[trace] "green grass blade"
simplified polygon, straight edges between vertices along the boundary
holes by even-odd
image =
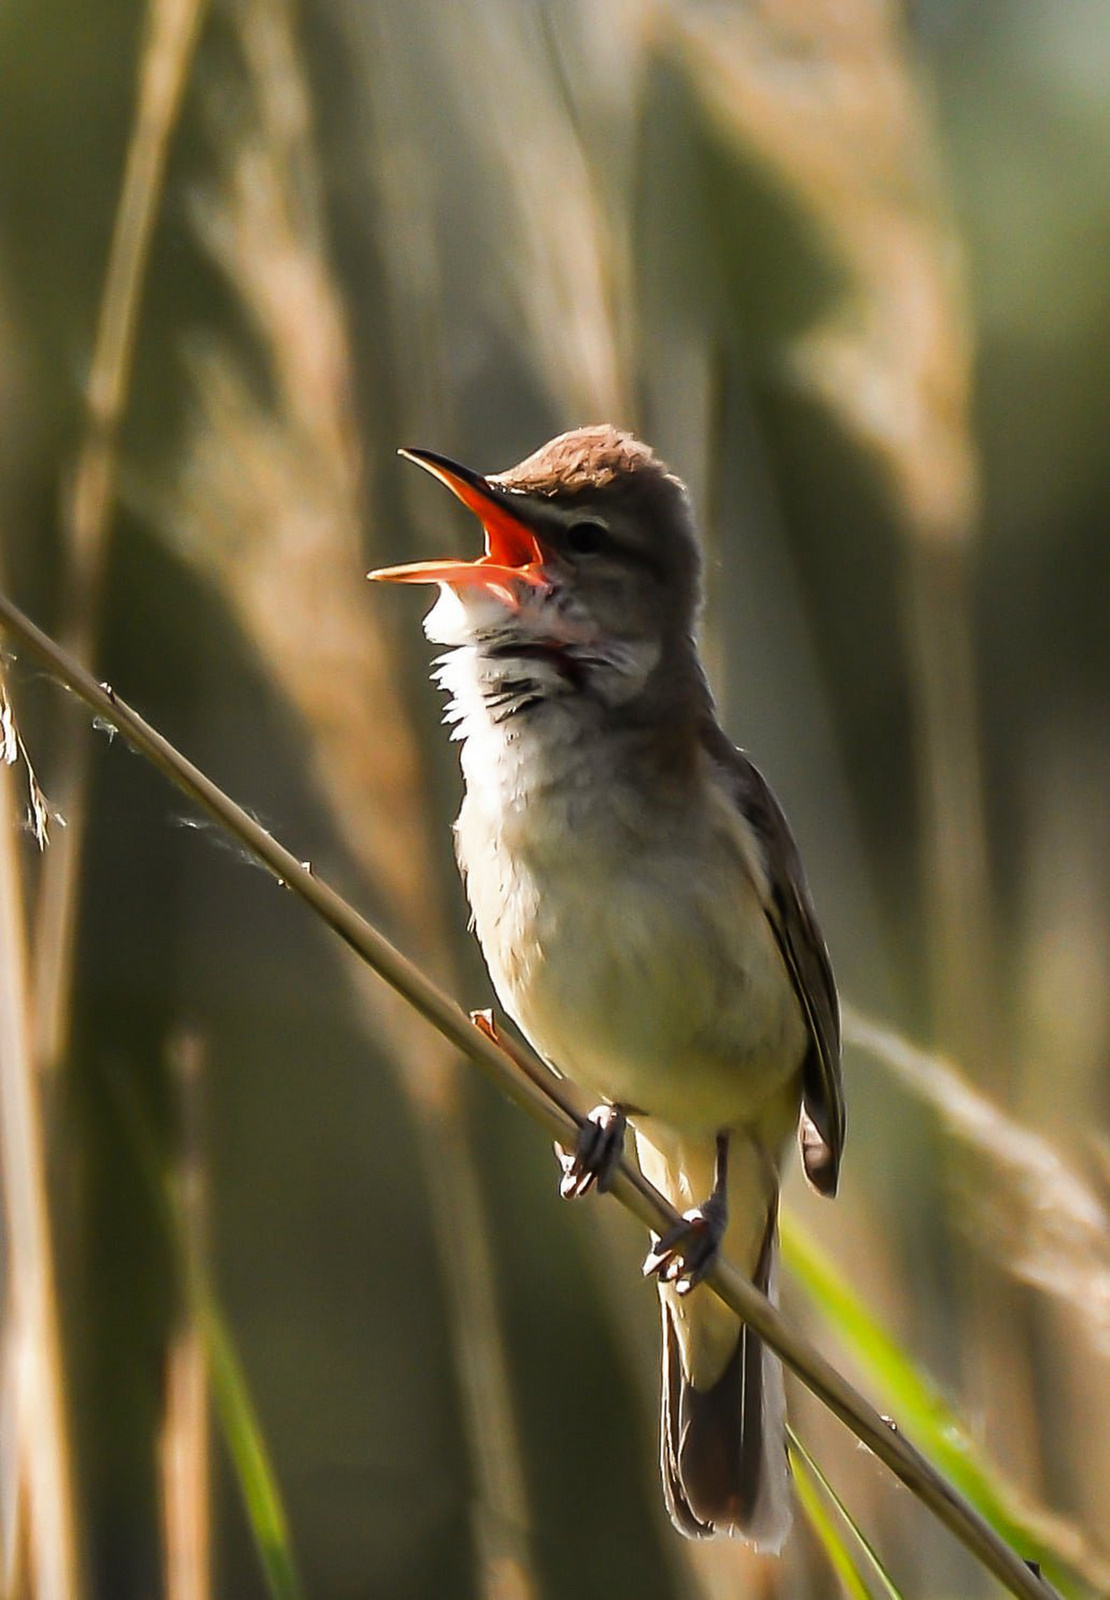
[[[818,1476],[811,1470],[812,1460],[799,1447],[792,1431],[790,1453],[794,1477],[794,1487],[803,1512],[849,1600],[872,1600],[871,1594],[859,1570],[856,1560],[841,1536],[841,1532],[820,1493]]]
[[[272,1600],[302,1600],[302,1592],[296,1572],[287,1520],[277,1482],[236,1349],[224,1319],[206,1281],[191,1268],[193,1305],[204,1340],[216,1410],[233,1463],[246,1512],[259,1554]]]
[[[216,1413],[234,1469],[247,1519],[256,1545],[271,1600],[305,1600],[297,1573],[284,1505],[233,1338],[221,1310],[202,1255],[191,1238],[179,1182],[165,1172],[156,1136],[128,1078],[114,1072],[110,1081],[137,1158],[176,1251],[190,1307],[202,1337]]]
[[[1027,1504],[969,1433],[959,1416],[905,1350],[879,1323],[841,1275],[793,1219],[783,1217],[782,1234],[783,1258],[793,1277],[877,1392],[878,1397],[895,1415],[899,1426],[961,1493],[1025,1559],[1035,1561],[1068,1600],[1085,1600],[1108,1592],[1104,1564],[1073,1525],[1042,1508]]]
[[[851,1585],[845,1582],[850,1594],[870,1594],[857,1564],[816,1490],[816,1485],[849,1531],[867,1566],[877,1579],[887,1600],[903,1600],[902,1595],[873,1546],[830,1483],[826,1476],[792,1429],[788,1429],[790,1451],[800,1498],[811,1523],[824,1543],[824,1536],[818,1527],[811,1505],[815,1503],[825,1523],[829,1525],[837,1547],[849,1565],[853,1576]],[[830,1546],[826,1543],[826,1549],[843,1582],[844,1574]]]

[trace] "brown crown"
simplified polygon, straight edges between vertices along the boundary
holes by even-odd
[[[543,496],[606,489],[617,483],[640,487],[669,485],[681,489],[681,485],[649,447],[626,431],[604,424],[571,430],[553,439],[517,465],[491,477],[489,481],[507,488]]]

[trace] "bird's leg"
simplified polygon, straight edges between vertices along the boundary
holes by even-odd
[[[608,1192],[622,1157],[629,1108],[614,1104],[604,1103],[594,1108],[580,1126],[574,1152],[569,1152],[556,1142],[554,1149],[562,1170],[560,1193],[563,1198],[576,1198],[586,1194],[595,1184],[600,1193]],[[492,1011],[487,1009],[470,1011],[470,1020],[485,1036],[497,1044],[501,1043]]]
[[[606,1103],[594,1108],[580,1127],[574,1151],[569,1153],[556,1142],[554,1149],[562,1170],[560,1192],[563,1198],[576,1198],[587,1193],[594,1183],[602,1194],[609,1190],[622,1156],[629,1108]],[[501,1043],[492,1011],[487,1009],[470,1011],[470,1020],[485,1036],[497,1044]]]
[[[607,1103],[594,1107],[580,1127],[574,1151],[570,1153],[557,1143],[554,1149],[562,1170],[560,1193],[564,1199],[576,1198],[586,1194],[595,1183],[599,1192],[603,1193],[609,1190],[622,1156],[627,1122],[626,1109],[620,1105]]]
[[[716,1261],[727,1225],[727,1185],[729,1136],[728,1132],[718,1132],[716,1139],[716,1153],[713,1192],[703,1204],[685,1212],[681,1221],[655,1241],[644,1262],[644,1276],[656,1274],[662,1282],[673,1283],[678,1294],[685,1295],[699,1283]]]

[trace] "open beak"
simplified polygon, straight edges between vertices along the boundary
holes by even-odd
[[[481,520],[485,535],[485,554],[473,560],[434,560],[377,569],[367,575],[372,580],[403,582],[437,582],[456,586],[483,586],[494,590],[511,602],[514,597],[513,585],[522,581],[535,586],[544,583],[540,570],[545,556],[536,537],[515,512],[512,495],[471,470],[429,451],[402,448],[398,453],[437,477]]]

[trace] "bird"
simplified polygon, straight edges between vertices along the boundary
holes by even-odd
[[[823,1196],[836,1194],[845,1134],[837,989],[791,828],[766,779],[721,728],[695,640],[702,601],[702,561],[689,492],[647,444],[607,423],[562,433],[509,470],[486,476],[426,449],[399,452],[443,483],[483,524],[484,552],[476,558],[418,561],[369,573],[377,581],[436,583],[439,595],[424,621],[453,739],[460,741],[465,794],[455,827],[456,852],[483,955],[499,1002],[550,1067],[598,1100],[562,1163],[561,1192],[570,1199],[610,1185],[631,1126],[641,1170],[682,1215],[678,1225],[653,1239],[643,1270],[657,1279],[662,1318],[661,1469],[665,1501],[675,1528],[691,1539],[731,1534],[766,1552],[780,1551],[791,1523],[782,1367],[769,1348],[701,1282],[721,1251],[775,1301],[780,1170],[795,1131],[807,1180]]]

